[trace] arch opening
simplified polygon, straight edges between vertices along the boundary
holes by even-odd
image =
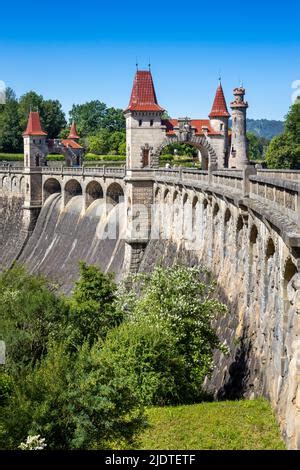
[[[111,183],[107,189],[106,194],[106,202],[110,204],[115,205],[119,204],[124,198],[124,193],[122,187],[117,183]]]
[[[209,161],[215,161],[216,159],[215,152],[205,137],[192,135],[187,141],[182,141],[178,136],[166,137],[165,141],[160,145],[157,151],[157,158],[160,166],[172,165],[177,166],[184,164],[185,166],[192,167],[196,167],[207,171],[208,167]]]
[[[64,189],[65,197],[65,204],[67,204],[73,197],[77,196],[82,195],[82,188],[80,184],[77,180],[69,180],[66,184]]]
[[[95,181],[90,181],[86,187],[86,210],[95,200],[104,198],[103,197],[103,191],[101,186],[99,182]]]
[[[296,265],[292,262],[291,258],[289,257],[286,262],[285,266],[283,279],[284,295],[284,300],[286,300],[288,299],[288,295],[287,288],[289,283],[296,273],[298,272],[297,269]]]
[[[43,187],[43,201],[45,202],[47,198],[51,195],[55,193],[61,193],[61,186],[58,180],[54,178],[50,178],[46,180]]]

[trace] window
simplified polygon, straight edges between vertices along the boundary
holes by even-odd
[[[139,120],[139,127],[143,126],[142,125],[142,120]]]
[[[153,124],[153,120],[150,120],[150,125],[152,128]]]
[[[34,138],[33,141],[34,145],[36,142],[36,140]]]
[[[220,123],[220,131],[223,131],[224,124],[222,123]]]
[[[149,153],[150,153],[149,149],[143,149],[143,154],[142,163],[143,167],[149,166]]]

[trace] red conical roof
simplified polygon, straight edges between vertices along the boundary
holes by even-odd
[[[48,134],[42,130],[40,119],[39,112],[36,112],[30,111],[26,130],[23,132],[23,136],[31,136],[29,135],[44,136]]]
[[[165,111],[158,104],[155,91],[151,73],[150,71],[137,71],[135,77],[133,87],[129,104],[126,110],[137,111]]]
[[[230,115],[228,111],[223,91],[221,83],[220,83],[217,89],[216,93],[211,112],[209,115],[210,118],[217,117],[229,117]]]
[[[68,138],[69,139],[78,139],[81,137],[78,134],[76,126],[76,124],[73,120],[72,124]]]

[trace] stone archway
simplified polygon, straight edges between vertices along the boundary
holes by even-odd
[[[166,136],[160,144],[156,148],[153,153],[152,160],[152,167],[159,167],[159,158],[160,154],[164,147],[176,143],[184,143],[189,144],[195,147],[203,153],[204,159],[207,159],[204,166],[207,167],[202,169],[208,169],[209,164],[213,167],[217,168],[217,156],[213,148],[205,136],[198,136],[194,134],[190,135],[188,134],[183,137],[181,134],[173,136]]]

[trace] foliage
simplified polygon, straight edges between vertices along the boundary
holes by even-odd
[[[269,141],[263,137],[259,137],[254,134],[255,133],[247,132],[248,147],[249,157],[250,160],[260,160],[264,159],[264,156],[269,143]]]
[[[148,449],[155,450],[164,449],[168,450],[179,449],[187,450],[191,449],[200,450],[265,450],[286,449],[280,435],[279,428],[268,401],[261,398],[252,400],[212,402],[186,406],[166,407],[154,407],[147,410],[149,425],[140,435],[139,449]]]
[[[289,112],[286,117],[285,124],[285,130],[282,134],[273,138],[266,152],[266,160],[269,168],[278,169],[300,169],[300,139],[299,135],[300,129],[300,102],[298,101],[290,107]]]
[[[47,445],[45,442],[45,438],[41,438],[40,435],[31,435],[27,437],[26,441],[21,443],[18,447],[22,450],[43,450]]]
[[[122,319],[122,315],[120,310],[116,310],[114,302],[116,294],[116,286],[113,280],[113,274],[104,274],[95,266],[87,266],[85,262],[80,262],[80,277],[75,286],[72,297],[68,302],[69,310],[68,325],[68,329],[75,345],[81,344],[86,340],[91,346],[98,337],[105,338],[108,331],[120,323]]]
[[[33,369],[29,369],[26,374],[20,375],[15,384],[15,391],[10,400],[9,405],[1,410],[1,419],[4,424],[4,431],[0,437],[0,446],[7,448],[16,448],[19,442],[24,440],[28,434],[41,434],[46,440],[49,449],[70,448],[108,448],[110,440],[131,443],[135,434],[143,424],[142,411],[136,391],[125,371],[120,369],[117,364],[107,365],[101,354],[101,347],[97,344],[91,348],[85,343],[78,349],[77,354],[71,354],[63,343],[55,343],[49,349],[47,356]]]
[[[297,100],[290,108],[289,112],[285,118],[285,133],[291,136],[291,138],[296,145],[300,145],[300,100]]]
[[[148,373],[150,382],[153,376],[157,376],[149,388],[153,387],[153,392],[147,391],[151,403],[170,403],[191,402],[202,398],[201,385],[206,375],[209,375],[213,368],[213,353],[216,348],[226,352],[226,348],[222,346],[211,324],[213,319],[219,315],[226,313],[226,307],[214,298],[214,285],[210,282],[208,274],[197,268],[189,268],[177,265],[170,268],[156,267],[151,275],[139,275],[133,279],[133,286],[137,295],[123,293],[119,293],[118,300],[120,306],[129,318],[128,323],[129,332],[135,331],[135,335],[127,335],[122,328],[126,329],[126,325],[119,328],[119,332],[112,332],[113,338],[116,334],[115,343],[128,352],[132,351],[133,370],[137,370],[144,354],[134,343],[142,343],[149,365],[140,371],[140,382],[145,381],[142,377],[143,373]],[[153,335],[157,334],[157,341],[162,343],[156,348],[147,343],[147,338],[151,338],[150,331],[154,328]],[[172,345],[169,352],[162,347],[164,338],[160,338],[162,331],[167,335],[166,342]],[[160,361],[156,362],[161,350],[165,358],[163,368],[159,365]],[[145,338],[143,334],[145,330],[150,330]],[[133,345],[129,346],[128,341],[133,341]]]
[[[271,142],[267,150],[266,155],[266,160],[268,168],[277,169],[291,169],[300,167],[300,144],[296,144],[292,136],[288,133],[284,133],[279,136],[274,137]]]
[[[216,316],[225,312],[225,307],[214,298],[214,290],[208,274],[197,269],[178,266],[164,269],[158,266],[151,275],[140,275],[133,278],[132,289],[128,290],[125,283],[117,290],[112,276],[100,272],[98,268],[80,263],[80,277],[69,300],[59,295],[55,288],[41,277],[27,274],[23,267],[16,266],[0,275],[0,328],[7,347],[8,361],[0,377],[0,448],[16,448],[30,436],[41,435],[46,440],[48,449],[93,448],[108,448],[115,445],[123,447],[134,445],[134,439],[145,423],[142,405],[153,403],[159,404],[192,402],[203,398],[201,387],[204,378],[213,368],[212,354],[215,349],[225,350],[210,323]]]
[[[19,120],[18,115],[18,102],[14,93],[12,89],[8,88],[6,91],[6,104],[0,104],[0,151],[4,152],[8,152],[15,151],[17,152],[22,150],[23,143],[22,134],[21,136],[22,130]]]
[[[0,153],[0,161],[5,161],[9,162],[18,161],[22,161],[24,160],[24,156],[23,153],[18,154],[4,153]]]
[[[90,153],[88,153],[87,155],[86,153],[85,161],[101,161],[105,162],[106,161],[125,162],[125,157],[122,155],[98,155]]]
[[[89,151],[96,154],[118,154],[120,149],[124,151],[124,144],[125,146],[125,154],[126,152],[126,137],[125,132],[117,131],[111,132],[107,129],[101,129],[97,134],[89,136],[87,139],[87,146]]]
[[[38,94],[33,91],[31,91],[20,97],[18,110],[19,120],[22,130],[25,130],[30,109],[34,110],[34,111],[38,109],[40,116],[43,129],[48,134],[48,138],[53,138],[57,137],[61,130],[66,124],[65,116],[60,103],[58,100],[44,100],[43,96]]]
[[[8,370],[14,367],[22,367],[30,363],[34,363],[46,353],[48,340],[55,337],[59,334],[61,320],[65,310],[62,300],[55,295],[56,288],[50,284],[43,278],[27,274],[24,268],[16,265],[12,269],[4,271],[0,277],[0,327],[1,335],[6,344],[7,366]]]
[[[102,129],[106,129],[109,131],[120,131],[125,129],[125,119],[122,110],[113,108],[109,108],[103,103],[97,100],[95,100],[79,105],[74,105],[69,113],[70,119],[76,122],[79,134],[83,137],[86,137],[91,135],[95,135]]]
[[[197,148],[196,148],[191,145],[178,142],[180,143],[174,143],[167,146],[163,148],[162,153],[162,155],[168,154],[175,155],[175,154],[180,155],[192,157],[197,157],[198,153],[198,152]]]

